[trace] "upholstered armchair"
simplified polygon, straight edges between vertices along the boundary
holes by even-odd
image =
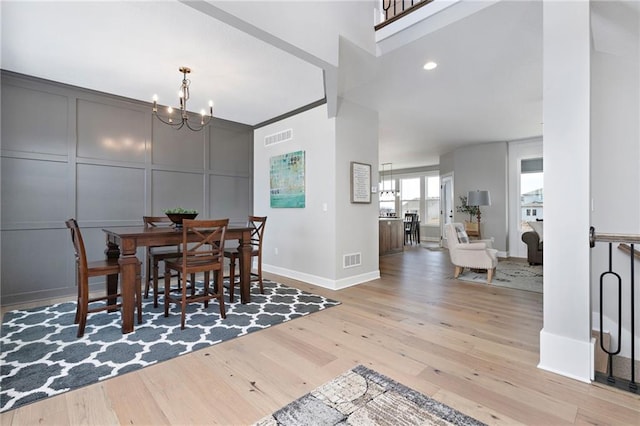
[[[480,240],[470,241],[465,231],[464,225],[460,223],[450,223],[445,225],[449,251],[451,260],[455,267],[454,278],[457,278],[465,268],[478,269],[487,269],[487,283],[491,283],[498,262],[497,257],[497,250],[492,248],[492,240]]]
[[[521,237],[522,241],[527,245],[527,259],[530,265],[543,265],[543,221],[537,221],[535,222],[529,222],[529,225],[532,227],[533,231],[524,232]]]

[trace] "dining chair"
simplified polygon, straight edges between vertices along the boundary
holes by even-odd
[[[405,244],[409,243],[413,244],[414,242],[419,243],[418,232],[418,225],[419,227],[418,218],[418,213],[405,213],[404,225],[405,233]]]
[[[145,267],[146,274],[145,277],[145,288],[144,295],[145,299],[149,297],[149,289],[151,284],[153,288],[153,298],[154,308],[158,308],[158,293],[159,295],[158,284],[159,280],[164,278],[164,276],[159,276],[159,263],[168,259],[180,258],[181,254],[179,245],[172,245],[170,246],[146,246]],[[144,228],[167,227],[174,228],[174,223],[166,216],[143,216]]]
[[[164,308],[164,316],[168,318],[170,302],[181,306],[181,329],[185,329],[186,307],[188,303],[203,302],[206,309],[209,301],[217,298],[221,317],[226,318],[224,303],[224,287],[221,280],[224,263],[224,254],[225,233],[228,226],[229,219],[219,219],[215,220],[183,220],[183,237],[181,245],[181,257],[174,259],[165,259]],[[187,282],[187,276],[193,276],[200,273],[204,274],[202,291],[196,291],[196,281],[192,278],[190,283]],[[171,271],[179,272],[178,289],[171,290]],[[213,271],[213,289],[210,285],[210,275]]]
[[[115,294],[97,295],[90,295],[89,290],[89,278],[98,276],[119,275],[120,271],[120,267],[117,259],[107,259],[92,261],[87,260],[84,242],[80,229],[75,219],[71,218],[65,222],[66,226],[70,229],[72,242],[74,247],[77,273],[77,285],[78,289],[76,313],[74,323],[79,324],[78,328],[77,337],[82,337],[84,333],[88,314],[108,310],[121,309],[122,301],[122,295],[121,291]],[[138,264],[136,278],[136,285],[135,292],[138,324],[142,322],[141,296],[140,273],[140,264]],[[96,302],[107,301],[103,304],[96,305]]]
[[[246,260],[252,262],[253,257],[257,257],[257,273],[251,273],[251,281],[258,281],[261,293],[264,294],[262,271],[262,252],[263,238],[267,217],[253,216],[248,216],[248,227],[252,227],[250,245],[251,243],[251,259]],[[237,248],[229,248],[224,250],[224,256],[230,260],[229,271],[229,293],[230,301],[234,302],[235,274],[235,265],[240,253]]]

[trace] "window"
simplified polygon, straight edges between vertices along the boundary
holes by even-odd
[[[530,231],[531,229],[527,222],[537,220],[543,220],[543,158],[521,159],[520,192],[521,219],[520,224],[522,232]]]
[[[420,214],[420,177],[416,178],[400,179],[401,209],[402,217],[404,217],[405,213],[416,213]]]
[[[422,222],[426,225],[439,226],[440,220],[440,181],[439,176],[425,176],[425,189],[426,187],[425,196],[425,220]]]
[[[414,174],[410,176],[401,176],[392,180],[384,180],[380,183],[379,200],[379,207],[380,217],[387,217],[391,216],[404,217],[405,213],[418,213],[421,226],[432,226],[439,227],[440,223],[440,179],[437,171],[423,173],[422,175]],[[399,193],[396,197],[389,190],[399,189]]]
[[[394,193],[388,191],[395,190],[395,180],[383,180],[381,183],[379,190],[380,190],[379,203],[379,217],[392,217],[396,216],[396,198]]]

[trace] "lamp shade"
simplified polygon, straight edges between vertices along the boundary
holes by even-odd
[[[467,199],[467,205],[472,206],[487,206],[491,205],[490,193],[487,191],[475,190],[477,191],[469,191]]]

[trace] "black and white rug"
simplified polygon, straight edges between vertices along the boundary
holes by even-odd
[[[205,311],[202,303],[190,304],[187,309],[186,327],[181,331],[179,307],[173,305],[169,317],[165,318],[162,302],[154,309],[151,298],[143,302],[143,323],[135,326],[135,332],[123,335],[121,331],[120,312],[89,315],[84,337],[76,338],[77,327],[74,323],[76,303],[70,302],[24,310],[17,310],[6,313],[2,323],[0,342],[0,412],[148,366],[184,354],[340,304],[339,302],[264,279],[264,296],[256,286],[252,288],[251,303],[242,305],[237,297],[235,303],[225,303],[227,318],[221,320],[217,302],[211,302]]]
[[[464,425],[475,426],[485,424],[431,398],[424,395],[364,366],[360,365],[354,368],[259,421],[255,426],[343,425],[371,425],[384,426],[407,425]]]

